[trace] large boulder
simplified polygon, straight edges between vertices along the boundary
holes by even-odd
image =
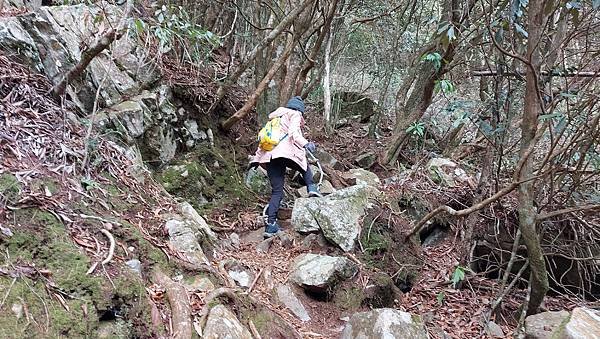
[[[38,71],[42,71],[43,69],[42,63],[34,41],[22,25],[17,17],[0,17],[0,51],[9,56],[28,66],[32,69]]]
[[[367,185],[356,185],[334,192],[327,196],[320,198],[300,198],[296,199],[292,213],[292,218],[291,222],[296,231],[303,233],[315,232],[321,230],[327,239],[338,246],[345,251],[350,251],[354,248],[355,242],[359,235],[361,230],[361,221],[370,203],[370,199],[376,196],[379,192],[374,188]]]
[[[328,294],[332,292],[339,282],[350,278],[356,274],[358,270],[357,266],[351,261],[343,257],[336,257],[307,253],[299,256],[295,259],[292,268],[292,272],[290,276],[290,280],[306,290],[318,294]]]
[[[527,317],[525,321],[525,326],[526,338],[531,339],[552,339],[556,338],[565,339],[592,338],[600,338],[600,311],[581,307],[574,309],[570,314],[568,311],[550,312],[545,312]]]
[[[389,339],[427,339],[428,335],[419,316],[412,315],[408,313],[393,309],[384,308],[382,309],[377,309],[367,312],[363,312],[354,314],[346,325],[341,336],[342,339],[378,339],[382,338]]]
[[[226,307],[222,305],[216,305],[210,311],[204,332],[203,339],[253,339],[251,333],[242,325],[234,314]]]
[[[358,92],[347,91],[335,92],[333,98],[334,105],[340,106],[339,113],[339,118],[350,118],[359,117],[360,122],[364,123],[368,121],[371,116],[374,115],[377,108],[377,105],[374,100],[363,94]]]
[[[166,223],[165,228],[169,235],[169,241],[172,247],[185,255],[190,262],[197,265],[209,263],[204,253],[201,243],[210,243],[216,241],[216,235],[212,231],[206,222],[189,203],[185,202],[179,205],[179,214],[173,215]]]
[[[600,338],[600,311],[586,308],[576,308],[571,312],[571,316],[569,321],[564,328],[564,334],[567,339],[585,338]]]
[[[245,176],[245,182],[246,186],[256,193],[265,195],[270,192],[270,183],[265,170],[260,167],[256,167],[248,170]]]

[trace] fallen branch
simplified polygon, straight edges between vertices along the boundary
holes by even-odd
[[[158,269],[153,272],[153,278],[154,282],[164,287],[166,291],[166,295],[170,306],[173,332],[171,337],[177,339],[188,339],[192,337],[192,326],[190,304],[187,297],[187,293],[184,286],[175,282]]]
[[[108,230],[104,229],[100,229],[100,232],[104,234],[109,240],[110,243],[108,256],[102,261],[102,265],[105,265],[109,263],[112,259],[114,255],[115,247],[115,240],[113,236]]]
[[[581,211],[587,211],[591,212],[596,211],[600,211],[600,204],[597,204],[593,205],[585,205],[572,207],[558,210],[546,213],[538,214],[537,218],[536,216],[537,221],[541,221],[547,219],[564,214]]]
[[[249,320],[249,325],[251,332],[255,339],[262,339],[261,336],[252,320]]]

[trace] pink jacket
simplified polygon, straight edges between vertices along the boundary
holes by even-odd
[[[271,151],[265,151],[259,148],[257,150],[254,157],[251,161],[252,164],[267,164],[271,159],[282,158],[287,158],[292,160],[299,165],[305,172],[307,168],[307,161],[304,147],[308,142],[302,135],[301,127],[304,126],[304,120],[301,112],[283,107],[280,107],[270,114],[269,119],[277,117],[281,117],[281,122],[283,130],[287,132],[288,136],[284,139]]]

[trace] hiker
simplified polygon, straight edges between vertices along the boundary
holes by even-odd
[[[267,221],[264,235],[267,239],[280,231],[280,227],[276,220],[281,201],[284,195],[284,181],[287,167],[293,169],[301,173],[307,188],[309,197],[321,196],[317,187],[313,182],[313,174],[307,160],[305,150],[312,153],[316,151],[316,145],[312,142],[307,141],[302,134],[301,128],[304,124],[303,114],[305,110],[305,105],[301,97],[295,96],[288,101],[286,107],[280,107],[268,115],[270,119],[280,118],[280,127],[284,135],[272,150],[267,151],[259,146],[254,157],[251,161],[251,166],[261,165],[267,172],[272,189],[272,193],[267,210]]]

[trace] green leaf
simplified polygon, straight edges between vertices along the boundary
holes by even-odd
[[[135,24],[137,32],[139,33],[143,33],[145,29],[144,28],[144,22],[140,19],[139,18],[135,20]]]
[[[453,272],[451,280],[454,288],[456,288],[457,284],[463,280],[464,280],[465,276],[465,269],[461,266],[457,266]]]
[[[444,292],[439,292],[436,297],[436,299],[438,303],[440,306],[443,305],[444,299],[445,299],[445,295]]]

